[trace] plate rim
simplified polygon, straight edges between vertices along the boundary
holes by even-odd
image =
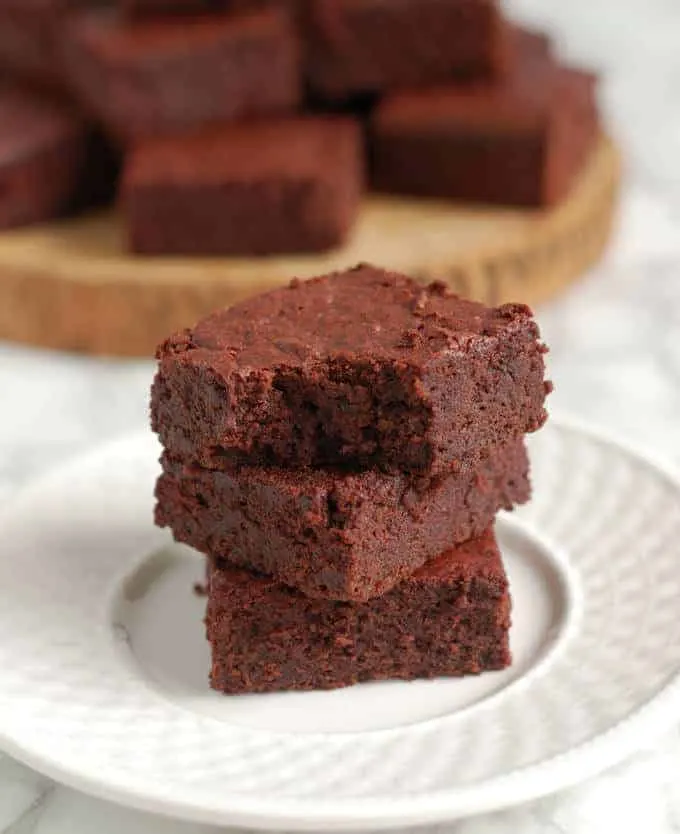
[[[106,801],[184,821],[270,830],[284,829],[349,831],[369,828],[373,830],[439,823],[511,807],[572,787],[601,773],[632,755],[651,739],[655,739],[680,716],[680,673],[679,669],[656,694],[623,719],[596,736],[552,757],[464,788],[433,791],[425,795],[395,798],[342,798],[332,802],[312,798],[263,800],[233,796],[219,807],[184,797],[160,796],[110,778],[61,767],[57,755],[41,755],[26,750],[0,730],[0,749],[18,761],[58,783]],[[550,422],[559,429],[576,432],[634,458],[661,476],[680,493],[680,470],[669,462],[604,428],[563,413],[551,413]],[[148,432],[136,431],[100,445],[46,472],[19,490],[0,512],[0,526],[34,492],[68,476],[72,472],[120,447],[139,441]]]

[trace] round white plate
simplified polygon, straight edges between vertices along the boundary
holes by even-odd
[[[614,763],[680,716],[680,485],[673,477],[618,444],[555,419],[530,441],[536,494],[530,505],[497,524],[514,591],[513,669],[473,679],[367,685],[337,692],[228,698],[207,689],[208,654],[201,623],[203,601],[190,591],[203,572],[201,558],[176,546],[150,522],[158,449],[152,437],[141,436],[113,445],[34,485],[0,516],[0,743],[11,755],[74,787],[145,809],[207,822],[273,828],[322,829],[380,828],[446,820],[523,801],[572,784]]]

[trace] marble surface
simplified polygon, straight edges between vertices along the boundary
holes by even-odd
[[[615,238],[605,261],[568,294],[539,311],[544,333],[552,347],[551,370],[557,386],[551,406],[608,428],[680,468],[680,150],[680,1],[670,0],[512,0],[506,4],[517,18],[538,23],[554,33],[565,55],[598,67],[605,77],[601,97],[609,121],[626,152],[627,170],[620,220]],[[37,474],[111,437],[147,426],[147,390],[152,372],[151,363],[100,361],[0,345],[0,503]],[[510,830],[530,834],[587,834],[604,831],[664,834],[680,831],[680,715],[677,726],[662,739],[654,741],[632,761],[576,789],[517,809],[439,828],[452,834],[499,834]],[[215,830],[156,818],[100,802],[57,786],[0,754],[0,834],[120,834],[206,834]]]

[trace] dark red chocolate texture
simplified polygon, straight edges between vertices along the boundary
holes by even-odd
[[[79,115],[70,108],[15,86],[0,83],[0,229],[46,220],[60,215],[73,207],[82,195],[83,175],[92,151],[90,131]]]
[[[119,5],[126,14],[132,17],[151,15],[180,14],[190,14],[215,11],[219,11],[231,6],[230,0],[119,0]]]
[[[287,15],[279,10],[265,10],[251,14],[235,16],[221,14],[127,20],[110,11],[82,14],[69,25],[64,51],[65,63],[71,85],[87,107],[104,122],[112,133],[122,141],[188,131],[241,118],[288,111],[296,107],[302,95],[296,37]]]
[[[343,241],[357,215],[363,184],[363,153],[360,126],[352,120],[328,117],[273,120],[228,126],[197,136],[150,140],[139,144],[129,155],[122,188],[122,202],[127,222],[130,247],[135,252],[147,254],[246,255],[325,250]]]
[[[305,6],[307,74],[310,86],[317,95],[330,100],[339,100],[360,94],[377,93],[405,86],[420,86],[460,76],[493,76],[505,65],[505,29],[496,0],[337,0],[318,0]]]
[[[421,487],[402,474],[388,475],[373,471],[344,475],[323,470],[288,470],[251,467],[225,471],[211,471],[181,464],[164,455],[163,472],[157,484],[156,523],[172,528],[175,538],[211,556],[269,575],[309,596],[362,601],[382,594],[447,547],[481,534],[492,522],[499,509],[508,509],[529,499],[528,458],[521,438],[497,449],[474,469],[458,471]]]
[[[375,190],[409,195],[524,206],[541,206],[555,203],[567,195],[594,144],[598,131],[593,75],[559,66],[551,54],[547,38],[517,29],[513,34],[512,69],[496,81],[450,84],[423,90],[402,91],[386,97],[376,110],[371,125],[371,184]]]
[[[473,463],[490,447],[539,428],[545,420],[544,348],[529,307],[515,304],[492,308],[454,296],[441,283],[425,287],[402,275],[363,265],[348,271],[293,284],[209,316],[192,329],[171,337],[158,349],[159,369],[152,388],[152,423],[164,446],[176,457],[215,468],[232,458],[288,467],[338,465],[446,473],[458,462]]]
[[[479,538],[444,552],[386,595],[362,604],[310,599],[264,576],[218,564],[211,566],[206,624],[212,648],[211,686],[230,695],[293,690],[333,689],[367,681],[461,676],[502,669],[510,664],[509,632],[511,605],[507,580],[493,532],[489,531]]]
[[[62,89],[62,80],[59,44],[63,35],[65,20],[75,11],[99,5],[105,0],[0,0],[0,67],[14,75],[45,87]]]

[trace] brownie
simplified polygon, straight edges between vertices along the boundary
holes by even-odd
[[[169,138],[143,141],[129,155],[124,176],[121,200],[128,229],[129,248],[142,254],[247,255],[323,251],[344,241],[357,214],[363,185],[362,133],[354,120],[328,117],[272,120],[223,127],[198,136]]]
[[[552,126],[552,147],[547,156],[546,193],[548,203],[554,203],[568,195],[579,172],[583,169],[597,142],[601,128],[597,102],[597,75],[584,70],[568,67],[560,67],[557,78],[557,100],[562,101],[564,106],[554,111]]]
[[[506,61],[506,29],[496,0],[340,0],[318,0],[305,6],[305,34],[306,72],[309,85],[316,95],[329,100],[339,100],[359,94],[376,93],[406,86],[420,86],[460,76],[494,76],[502,70]]]
[[[230,0],[119,0],[119,4],[126,15],[133,17],[151,15],[182,14],[194,14],[198,13],[220,11],[230,6]]]
[[[59,41],[62,35],[65,21],[73,11],[100,5],[104,0],[0,0],[0,67],[14,75],[53,89],[62,89],[62,76],[59,52]]]
[[[234,458],[286,467],[315,466],[377,467],[434,474],[447,472],[458,462],[471,463],[492,446],[539,428],[545,420],[544,346],[529,307],[516,303],[493,308],[455,296],[441,282],[425,287],[404,276],[362,264],[356,268],[284,287],[212,314],[190,329],[170,337],[158,349],[159,366],[151,396],[152,425],[166,448],[177,457],[211,467]]]
[[[284,9],[290,13],[297,14],[302,12],[306,7],[310,5],[311,0],[223,0],[229,10],[237,13],[272,7]]]
[[[287,15],[282,11],[273,9],[239,16],[221,14],[125,20],[113,10],[83,13],[69,23],[63,51],[68,77],[76,94],[119,140],[126,142],[140,138],[186,132],[236,119],[290,111],[299,104],[301,93],[300,67],[296,37]]]
[[[79,115],[69,107],[29,90],[5,83],[0,83],[0,229],[47,220],[59,216],[75,206],[82,194],[84,175],[90,154],[94,152],[90,130]]]
[[[211,564],[206,623],[207,634],[212,650],[211,682],[214,689],[231,695],[292,690],[327,690],[369,681],[463,676],[506,668],[511,662],[509,639],[511,604],[507,579],[493,532],[489,530],[478,538],[447,550],[386,594],[363,604],[311,599],[267,577],[217,563]]]
[[[512,68],[505,77],[491,82],[453,83],[424,90],[400,91],[386,97],[376,109],[371,122],[371,184],[375,190],[417,196],[532,207],[554,204],[566,196],[592,147],[598,131],[593,76],[558,65],[551,53],[546,38],[524,31],[513,32]]]
[[[508,510],[530,498],[529,465],[522,438],[494,450],[474,468],[460,470],[422,484],[401,474],[390,475],[372,471],[352,475],[324,470],[289,470],[249,467],[220,471],[184,464],[166,455],[156,489],[156,523],[170,528],[178,541],[238,566],[268,574],[312,597],[362,601],[384,593],[452,543],[459,543],[483,533],[501,507]]]

